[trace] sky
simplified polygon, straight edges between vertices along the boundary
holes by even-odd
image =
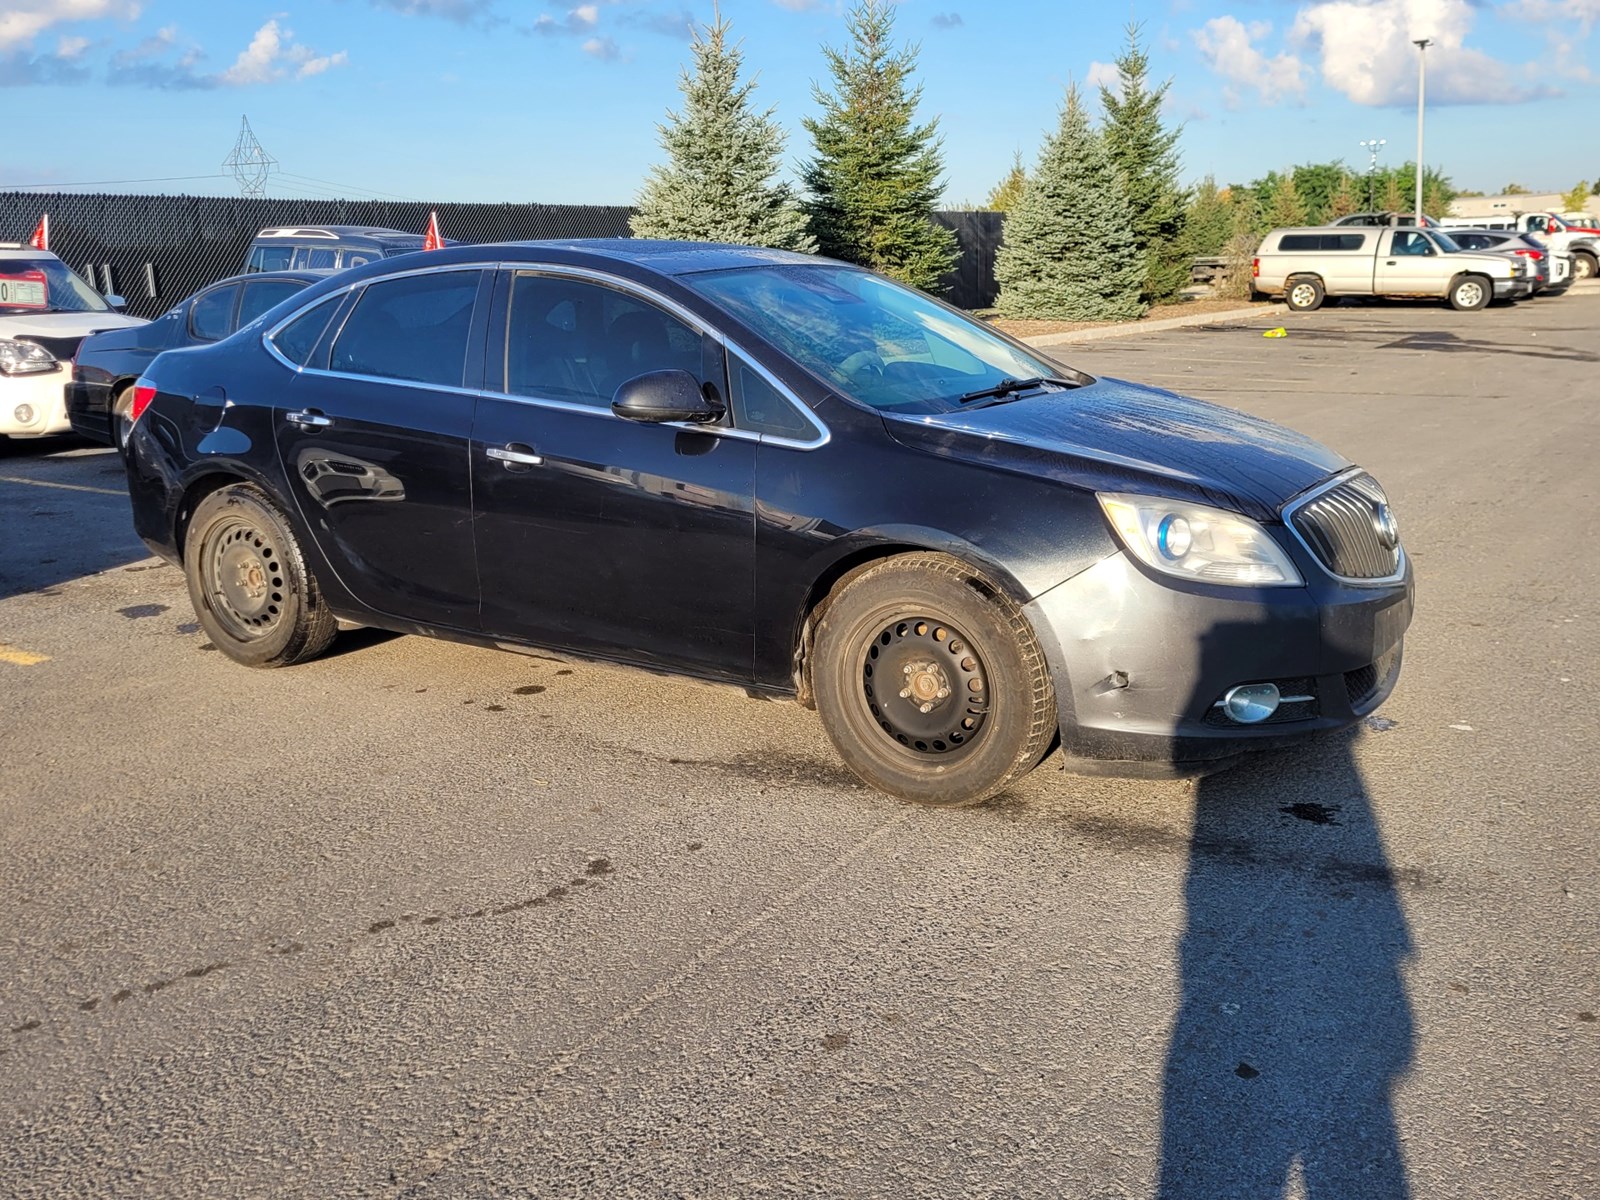
[[[267,195],[631,204],[650,166],[661,159],[656,126],[676,103],[691,23],[712,19],[712,0],[594,0],[574,6],[514,0],[0,0],[0,114],[12,135],[0,143],[0,189],[36,185],[95,190],[238,193],[223,167],[245,116],[277,165]],[[1125,6],[1022,0],[899,0],[896,36],[918,44],[923,118],[938,117],[947,176],[946,207],[983,200],[1019,152],[1030,162],[1055,119],[1066,85],[1117,85],[1113,65],[1130,19],[1141,22],[1155,77],[1172,79],[1167,115],[1180,125],[1183,177],[1242,183],[1296,163],[1338,159],[1364,169],[1363,139],[1386,138],[1380,163],[1412,161],[1416,144],[1417,37],[1429,37],[1425,158],[1463,188],[1493,192],[1514,181],[1538,193],[1600,178],[1600,0],[1133,0]],[[788,132],[788,174],[811,149],[800,121],[818,111],[811,90],[827,73],[819,47],[845,43],[845,6],[834,0],[720,0],[757,82],[756,97]]]

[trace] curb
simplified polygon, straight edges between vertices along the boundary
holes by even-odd
[[[1151,321],[1137,321],[1061,333],[1038,335],[1019,339],[1028,344],[1040,348],[1045,348],[1199,326],[1245,321],[1260,317],[1281,317],[1289,311],[1281,304],[1271,304],[1218,312],[1190,315]]]

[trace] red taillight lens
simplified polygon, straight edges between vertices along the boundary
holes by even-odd
[[[1252,265],[1252,276],[1255,278],[1259,278],[1260,270],[1260,262],[1259,257],[1254,257]]]
[[[129,411],[129,417],[130,423],[137,421],[156,395],[157,389],[140,381],[135,384],[132,401]]]
[[[1534,261],[1542,261],[1544,254],[1540,250],[1526,249],[1518,249],[1513,252],[1518,256],[1528,258]]]

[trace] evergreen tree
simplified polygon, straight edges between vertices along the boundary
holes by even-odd
[[[1120,75],[1120,88],[1100,87],[1100,100],[1104,118],[1102,127],[1106,148],[1121,176],[1131,209],[1138,252],[1147,262],[1143,298],[1152,304],[1172,300],[1187,283],[1189,273],[1180,242],[1185,216],[1185,194],[1178,181],[1179,166],[1176,145],[1180,130],[1164,128],[1160,109],[1171,84],[1169,80],[1152,89],[1148,84],[1149,60],[1139,42],[1140,24],[1127,26],[1127,44],[1115,61]]]
[[[1402,190],[1398,176],[1394,171],[1386,172],[1381,197],[1380,210],[1391,212],[1409,211],[1411,205],[1406,193]]]
[[[1269,222],[1273,228],[1293,227],[1305,225],[1307,221],[1306,209],[1296,186],[1294,172],[1290,171],[1279,180],[1273,194],[1268,214]]]
[[[1333,220],[1359,211],[1360,201],[1357,197],[1353,181],[1348,173],[1342,173],[1336,190],[1331,198],[1327,214],[1328,219]]]
[[[1014,210],[1020,200],[1026,185],[1026,173],[1020,150],[1017,150],[1011,170],[991,191],[984,208],[989,211],[1008,212]]]
[[[679,85],[685,99],[681,112],[670,112],[659,133],[669,161],[652,169],[629,226],[637,237],[713,241],[808,251],[816,249],[804,215],[789,184],[774,181],[786,140],[770,109],[758,113],[751,104],[754,81],[739,82],[742,51],[728,40],[729,22],[719,14],[712,24],[696,30],[692,47],[695,68],[683,71]]]
[[[1018,207],[1007,217],[1004,240],[995,263],[1000,289],[998,308],[1005,316],[1093,320],[1136,319],[1146,308],[1140,295],[1148,275],[1121,178],[1099,134],[1092,127],[1075,86],[1068,90],[1057,130],[1048,137]]]
[[[942,157],[936,119],[914,125],[922,88],[911,85],[918,49],[914,46],[897,49],[892,42],[894,11],[892,0],[859,0],[846,19],[851,42],[844,50],[823,47],[833,82],[834,92],[812,89],[823,114],[803,121],[815,145],[815,155],[801,172],[810,195],[806,205],[812,231],[822,252],[880,271],[914,287],[932,291],[956,262],[958,251],[954,232],[932,223],[932,212],[942,190]]]
[[[1208,175],[1192,192],[1186,211],[1183,244],[1185,259],[1220,256],[1233,232],[1233,207],[1228,193],[1218,188],[1213,177]]]

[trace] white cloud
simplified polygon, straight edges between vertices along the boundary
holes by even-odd
[[[1473,0],[1330,0],[1301,9],[1288,36],[1291,42],[1319,56],[1323,82],[1358,104],[1373,106],[1414,104],[1417,96],[1418,51],[1412,40],[1426,37],[1434,43],[1427,48],[1427,99],[1438,104],[1513,103],[1549,94],[1549,88],[1523,86],[1514,81],[1510,67],[1490,55],[1464,45],[1476,19]],[[1566,0],[1570,3],[1589,3],[1593,0]]]
[[[54,24],[111,18],[134,20],[139,14],[141,5],[135,0],[9,0],[0,10],[0,52],[29,43],[40,33]]]
[[[87,37],[62,35],[57,42],[56,56],[63,59],[75,59],[81,56],[91,43]]]
[[[830,0],[774,0],[775,5],[791,11],[811,11],[824,7]]]
[[[1230,14],[1211,19],[1193,33],[1195,44],[1211,69],[1229,81],[1223,96],[1231,107],[1238,107],[1241,88],[1254,89],[1263,101],[1270,104],[1285,100],[1302,100],[1305,94],[1304,63],[1294,55],[1282,51],[1270,58],[1255,45],[1271,35],[1271,24],[1253,21],[1248,27]]]
[[[1115,64],[1098,61],[1091,61],[1086,78],[1087,87],[1094,89],[1104,87],[1116,94],[1120,94],[1123,81],[1119,69]]]
[[[604,60],[616,60],[620,55],[620,49],[615,41],[608,37],[593,37],[582,43],[581,50],[585,53]]]
[[[347,62],[347,53],[343,51],[330,55],[319,55],[308,47],[295,42],[292,31],[280,27],[276,19],[271,19],[258,29],[246,49],[241,52],[231,67],[216,77],[216,82],[226,86],[244,86],[274,82],[290,77],[305,79]]]

